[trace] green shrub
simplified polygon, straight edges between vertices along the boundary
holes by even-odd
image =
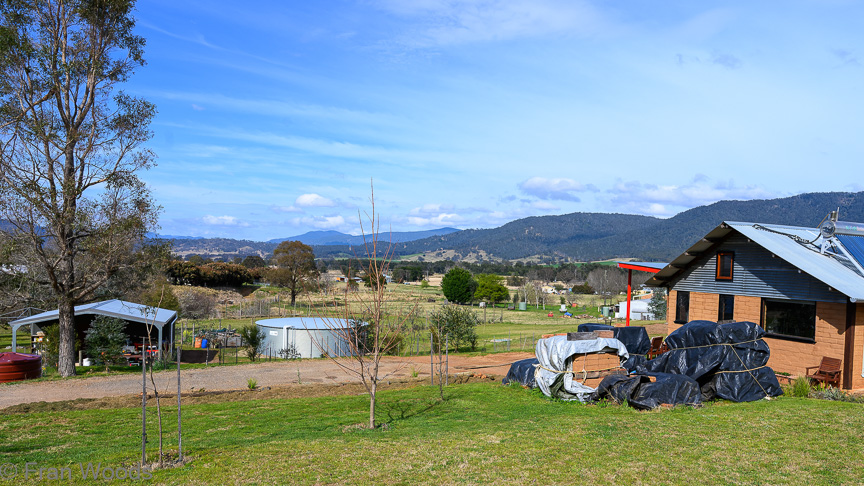
[[[123,363],[123,348],[127,341],[127,336],[125,332],[126,322],[121,319],[100,315],[95,318],[85,333],[85,353],[99,365],[104,365],[105,371],[109,371],[109,365]]]
[[[468,346],[472,350],[476,349],[477,338],[476,327],[479,323],[479,319],[474,312],[467,308],[461,307],[454,305],[446,305],[432,313],[429,317],[431,330],[436,344],[436,348],[443,344],[444,341],[443,336],[449,335],[451,344],[457,349],[461,346]]]
[[[792,396],[797,397],[807,397],[810,395],[811,387],[810,380],[807,378],[802,376],[795,379],[792,384],[791,388],[791,392]]]
[[[239,332],[243,342],[243,347],[250,361],[256,361],[261,353],[266,335],[262,329],[260,329],[255,325],[240,327]]]
[[[255,378],[248,378],[247,381],[247,386],[249,390],[253,390],[257,389],[258,386],[257,381]]]

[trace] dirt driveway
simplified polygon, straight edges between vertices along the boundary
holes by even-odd
[[[326,385],[326,390],[333,386],[357,384],[357,378],[347,373],[330,359],[307,359],[229,366],[217,366],[201,369],[185,370],[181,372],[182,391],[184,395],[226,390],[243,390],[247,388],[247,380],[253,377],[261,388],[279,388],[292,387],[298,395],[306,392],[317,395],[322,391],[309,390],[308,385]],[[0,385],[0,409],[34,402],[54,402],[127,396],[141,396],[141,376],[134,374],[121,375],[41,382],[23,382],[14,384]],[[504,377],[513,361],[533,357],[533,353],[513,352],[470,357],[454,356],[449,357],[449,374],[471,373]],[[429,356],[421,357],[386,357],[382,360],[380,377],[384,380],[410,381],[416,371],[418,380],[429,379],[430,373]],[[177,389],[176,371],[162,371],[155,374],[160,393],[173,394]]]

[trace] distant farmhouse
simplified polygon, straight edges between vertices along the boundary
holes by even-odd
[[[864,389],[864,240],[864,224],[830,221],[820,229],[739,222],[724,222],[653,276],[646,285],[665,287],[669,290],[667,320],[669,333],[691,320],[730,321],[752,321],[764,327],[772,355],[767,365],[779,372],[804,375],[807,367],[819,366],[822,357],[842,359],[842,389]]]

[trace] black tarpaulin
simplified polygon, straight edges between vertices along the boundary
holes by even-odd
[[[684,375],[661,373],[653,373],[645,375],[619,375],[607,376],[598,386],[594,399],[611,399],[618,403],[627,403],[637,409],[648,410],[656,408],[662,405],[682,405],[697,406],[702,404],[702,395],[699,384],[694,380]]]
[[[624,344],[627,350],[630,355],[644,355],[650,350],[650,340],[644,327],[640,326],[620,327],[615,327],[610,325],[595,323],[587,323],[578,325],[577,332],[588,332],[605,330],[609,330],[613,331],[613,336]]]
[[[665,340],[670,350],[636,369],[636,374],[657,373],[682,374],[697,381],[701,387],[703,400],[722,398],[734,401],[751,401],[783,394],[773,370],[766,366],[770,355],[769,347],[762,338],[764,331],[761,327],[751,322],[738,322],[720,325],[710,321],[692,321],[673,332]]]
[[[529,358],[512,363],[510,369],[505,377],[502,381],[502,384],[507,384],[515,382],[534,389],[537,386],[535,380],[535,374],[536,366],[540,364],[538,358]]]

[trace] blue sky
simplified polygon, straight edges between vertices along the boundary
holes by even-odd
[[[859,1],[715,2],[672,1],[484,0],[377,0],[248,2],[143,0],[138,3],[136,31],[147,39],[146,64],[123,89],[153,101],[159,109],[150,146],[158,155],[158,166],[141,174],[162,207],[159,233],[263,240],[329,229],[359,234],[358,214],[369,211],[370,181],[374,183],[376,209],[384,230],[409,231],[451,226],[462,229],[494,227],[522,217],[580,211],[671,216],[683,210],[725,199],[763,199],[809,192],[864,190],[859,168],[864,155],[861,119],[864,108],[864,36],[860,27],[864,6]]]

